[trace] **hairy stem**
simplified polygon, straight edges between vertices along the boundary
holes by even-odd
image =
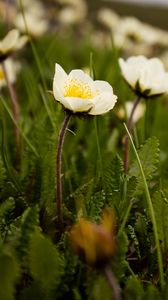
[[[121,291],[117,281],[115,277],[114,276],[113,272],[112,272],[110,267],[107,265],[104,269],[104,273],[109,284],[112,290],[113,294],[113,299],[116,300],[121,300]]]
[[[13,118],[14,119],[16,124],[18,125],[19,121],[19,117],[20,113],[19,105],[17,97],[12,83],[11,84],[6,68],[4,60],[2,63],[2,66],[6,82],[10,96],[12,104],[12,108]],[[19,130],[17,126],[16,125],[14,129],[16,140],[16,154],[17,162],[19,162],[20,158],[20,134]]]
[[[161,288],[163,288],[164,284],[164,279],[163,266],[163,262],[161,250],[159,241],[158,230],[156,221],[155,214],[152,202],[149,191],[143,168],[137,151],[134,144],[130,133],[128,129],[124,123],[124,125],[126,130],[129,138],[135,155],[138,163],[142,178],[147,202],[149,209],[151,219],[153,227],[154,234],[156,246],[157,255],[158,259],[158,265],[160,281]]]
[[[124,153],[124,170],[125,174],[127,174],[129,165],[129,138],[127,134],[125,141],[125,143],[124,148],[125,146]],[[133,126],[133,119],[134,113],[137,107],[141,100],[141,98],[142,97],[138,96],[134,103],[133,108],[132,106],[132,110],[127,123],[127,127],[130,132],[132,132]]]
[[[59,135],[57,148],[56,159],[56,199],[57,217],[57,223],[60,230],[61,232],[63,229],[63,218],[62,201],[62,190],[61,171],[62,153],[64,141],[66,130],[70,120],[71,116],[72,116],[70,112],[67,112],[64,119]]]

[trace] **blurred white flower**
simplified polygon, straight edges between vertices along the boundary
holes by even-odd
[[[136,108],[135,112],[134,110],[133,119],[133,123],[135,123],[139,121],[139,119],[140,119],[144,116],[146,108],[144,103],[140,102]],[[132,111],[132,110],[134,103],[135,102],[129,101],[127,102],[126,102],[125,106],[127,117],[128,118],[129,118]]]
[[[129,101],[125,103],[125,109],[122,107],[120,107],[116,113],[120,120],[121,118],[122,120],[126,118],[129,119],[130,115],[132,111],[133,105],[134,107],[134,102],[130,101]],[[141,102],[140,102],[136,108],[135,112],[134,110],[133,119],[132,118],[134,124],[135,123],[137,122],[144,116],[146,108],[145,103]]]
[[[128,58],[126,62],[121,58],[120,57],[119,62],[123,77],[132,88],[132,89],[141,94],[144,96],[149,97],[155,95],[163,94],[168,92],[168,72],[165,72],[165,70],[162,62],[158,58],[154,58],[148,59],[146,57],[142,56],[135,56]]]
[[[116,29],[116,28],[119,24],[120,20],[119,16],[111,9],[107,8],[103,8],[98,11],[98,13],[97,18],[99,22],[100,22],[107,27],[112,30]]]
[[[109,48],[110,50],[112,46],[112,42],[111,37],[109,34],[99,30],[95,30],[90,36],[90,40],[92,44],[93,47],[100,49]]]
[[[17,63],[13,61],[13,60],[9,58],[10,59],[6,59],[4,63],[6,72],[7,72],[8,78],[10,82],[10,83],[14,83],[15,82],[17,77],[17,73],[18,73],[21,67],[19,63],[17,61]],[[7,83],[6,83],[4,71],[1,65],[0,66],[0,88],[3,88],[1,87],[6,86]]]
[[[28,38],[26,35],[20,36],[20,32],[16,29],[12,29],[14,30],[9,31],[7,35],[0,41],[0,61],[2,61],[7,58],[10,54],[23,47],[28,40]]]
[[[45,13],[45,9],[43,3],[37,0],[22,0],[22,4],[24,9],[24,12],[27,12],[28,10],[29,13],[35,15],[33,16],[44,17]],[[20,0],[18,0],[18,7],[20,7]]]
[[[133,17],[126,17],[121,19],[120,18],[120,23],[118,24],[117,33],[124,36],[124,37],[128,37],[136,41],[137,40],[141,39],[141,28],[142,24],[137,18]]]
[[[72,25],[77,23],[81,23],[85,18],[87,14],[87,6],[85,1],[83,0],[59,0],[58,2],[63,6],[60,12],[59,11],[58,20],[59,22],[64,25]]]
[[[162,54],[161,56],[160,54],[160,58],[165,67],[165,68],[168,72],[168,50],[166,52],[165,50]]]
[[[92,78],[81,70],[72,70],[68,75],[59,64],[56,64],[55,69],[55,73],[53,83],[53,91],[55,99],[63,105],[67,109],[75,113],[82,112],[86,112],[91,115],[99,115],[103,114],[107,112],[113,108],[116,102],[117,98],[114,94],[111,85],[105,81],[98,81],[100,80],[93,81]]]
[[[32,11],[25,11],[24,15],[28,29],[29,34],[30,34],[35,37],[38,37],[42,35],[47,31],[49,27],[48,22],[47,20],[41,17],[42,16],[37,14],[30,12]],[[22,14],[20,13],[16,16],[15,21],[15,25],[20,31],[25,32],[26,32],[25,22]]]

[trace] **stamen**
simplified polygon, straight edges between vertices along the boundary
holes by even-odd
[[[86,83],[85,83],[78,79],[70,79],[67,83],[64,88],[65,93],[64,94],[65,97],[74,97],[84,99],[91,99],[95,96],[90,86]]]

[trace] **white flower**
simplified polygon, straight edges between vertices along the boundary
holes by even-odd
[[[118,118],[122,120],[126,118],[127,119],[129,119],[130,115],[131,115],[132,109],[134,105],[134,103],[133,101],[129,101],[125,103],[125,108],[122,106],[123,107],[119,107],[118,111],[116,113],[118,117]],[[146,107],[144,102],[140,102],[136,108],[134,112],[132,120],[133,120],[133,123],[137,123],[144,115],[146,110]]]
[[[99,22],[100,22],[107,27],[112,30],[116,29],[117,26],[119,26],[120,19],[118,15],[112,10],[108,8],[101,8],[98,12],[98,13],[97,17]]]
[[[53,91],[55,99],[63,105],[67,109],[75,113],[82,112],[86,112],[91,115],[100,115],[105,113],[112,109],[116,103],[117,97],[113,94],[113,90],[109,83],[105,81],[98,81],[100,80],[93,81],[92,78],[81,70],[72,70],[68,75],[59,64],[56,64],[55,69],[55,73],[53,83]]]
[[[6,59],[4,63],[5,67],[8,77],[8,78],[11,83],[14,83],[16,80],[17,74],[19,71],[21,67],[19,63],[17,61],[17,63],[13,61],[13,60],[9,58],[10,59]],[[0,88],[3,88],[1,87],[6,86],[6,81],[4,71],[1,65],[0,66]]]
[[[158,58],[154,58],[148,59],[146,57],[142,56],[134,56],[129,58],[125,61],[121,58],[120,57],[119,62],[122,73],[123,76],[129,85],[135,90],[144,96],[150,97],[150,96],[162,94],[168,92],[168,72],[165,72],[165,70],[162,62]]]
[[[0,61],[4,60],[7,57],[12,53],[17,50],[18,50],[24,46],[28,39],[28,37],[24,35],[20,37],[20,34],[18,30],[16,29],[12,29],[14,30],[9,31],[7,35],[5,36],[3,40],[0,41]]]
[[[35,12],[33,13],[30,11],[26,11],[24,15],[25,17],[25,21],[24,19],[22,14],[21,13],[16,16],[15,21],[15,25],[20,31],[25,32],[26,32],[25,22],[26,19],[27,28],[28,26],[28,31],[32,36],[37,37],[41,36],[42,35],[48,30],[49,26],[49,25],[46,19],[45,19],[39,14],[36,15]]]
[[[66,26],[71,25],[78,23],[81,23],[85,18],[87,14],[87,6],[85,1],[81,0],[59,0],[58,2],[63,6],[59,13],[58,17],[58,21],[62,24]]]
[[[139,121],[139,119],[140,119],[144,116],[146,108],[144,103],[140,102],[136,108],[135,112],[134,110],[133,119],[133,123],[135,123]],[[134,102],[130,101],[129,101],[127,102],[126,102],[125,106],[126,110],[127,118],[129,118],[132,111],[133,105],[134,107]]]

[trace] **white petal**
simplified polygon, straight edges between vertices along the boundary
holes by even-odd
[[[5,53],[11,50],[16,46],[19,36],[19,31],[16,29],[14,29],[8,32],[8,33],[5,37],[0,43],[0,52],[1,50],[4,54]]]
[[[142,70],[139,82],[140,86],[142,91],[149,90],[151,90],[150,91],[149,95],[153,95],[161,93],[165,93],[163,92],[165,91],[163,87],[166,83],[164,80],[165,76],[166,72],[165,74],[164,68],[162,63],[159,59],[155,58],[151,59],[146,63],[146,64],[144,69]],[[163,84],[163,80],[165,83],[165,84]]]
[[[94,85],[95,89],[99,91],[100,93],[105,92],[113,93],[113,91],[112,87],[108,82],[100,80],[96,80],[95,82],[94,80]]]
[[[106,92],[101,94],[94,99],[94,106],[89,112],[90,115],[99,115],[103,114],[107,112],[113,108],[117,100],[117,96],[116,96],[112,93],[111,93]]]
[[[150,95],[156,95],[166,93],[168,93],[168,73],[165,73],[162,77],[160,81],[158,82],[153,82],[153,85],[151,85],[151,90]]]
[[[84,83],[86,83],[90,85],[94,84],[93,83],[93,80],[92,79],[88,74],[81,70],[77,69],[76,70],[72,70],[70,73],[69,72],[68,79],[76,79]]]
[[[67,81],[68,76],[67,75],[65,71],[63,69],[59,64],[56,64],[55,67],[55,73],[53,83],[53,90],[54,96],[57,101],[61,101],[64,96],[63,97],[64,93],[64,88]]]
[[[81,112],[86,112],[90,110],[93,106],[94,105],[93,100],[89,99],[90,100],[86,99],[77,98],[69,97],[65,97],[66,102],[67,101],[70,111],[71,109],[74,113]]]
[[[141,70],[143,69],[147,61],[147,59],[143,56],[134,56],[136,57],[131,57],[126,61],[125,61],[121,58],[119,59],[119,63],[123,76],[128,83],[129,83],[134,89],[136,84],[139,79]]]
[[[69,100],[64,97],[60,96],[59,101],[58,99],[59,104],[60,102],[64,107],[65,108],[69,110],[73,111],[72,107],[71,106],[69,101],[67,101]]]
[[[152,71],[154,75],[155,73],[156,75],[160,73],[164,73],[165,72],[163,64],[160,59],[156,58],[152,58],[151,60],[150,58],[146,64],[146,68],[149,69],[150,69],[151,73]]]

